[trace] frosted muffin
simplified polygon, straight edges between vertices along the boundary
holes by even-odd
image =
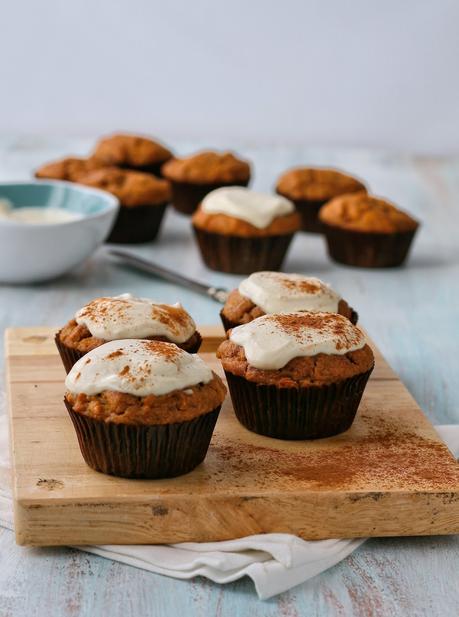
[[[100,472],[130,478],[160,478],[177,476],[189,472],[204,460],[226,390],[220,379],[199,356],[189,354],[172,343],[128,339],[108,342],[94,349],[76,363],[66,378],[65,404],[75,428],[83,457],[89,466]]]
[[[358,315],[338,293],[318,278],[295,274],[263,271],[254,273],[242,281],[237,289],[232,290],[220,314],[225,330],[247,323],[258,317],[267,314],[303,311],[339,313],[348,318],[353,324],[357,323]]]
[[[373,268],[378,267],[391,267],[400,266],[406,259],[419,224],[415,219],[386,200],[361,193],[353,195],[345,195],[330,201],[320,210],[319,217],[323,225],[330,257],[337,262],[352,266]]]
[[[148,137],[130,134],[116,134],[100,139],[96,146],[92,157],[105,166],[114,166],[126,169],[154,174],[158,176],[161,175],[161,166],[172,157],[171,151],[162,144]]]
[[[236,416],[245,427],[259,434],[282,439],[314,439],[335,435],[348,429],[354,420],[364,389],[374,365],[374,356],[361,331],[341,314],[296,312],[283,314],[266,315],[231,330],[228,339],[220,345],[217,354],[224,368]]]
[[[108,191],[118,198],[120,205],[116,221],[107,241],[115,243],[140,243],[152,241],[157,237],[168,204],[171,196],[169,183],[165,180],[157,178],[150,174],[111,167],[105,167],[80,176],[79,183]]]
[[[279,178],[276,187],[276,191],[293,202],[301,215],[303,231],[322,233],[323,229],[318,217],[319,210],[329,200],[341,195],[359,192],[366,192],[366,187],[360,180],[339,170],[324,168],[298,167],[287,171]]]
[[[300,229],[300,218],[292,202],[280,196],[261,193],[239,187],[227,187],[215,190],[207,195],[192,218],[192,222],[196,238],[205,264],[213,270],[236,274],[248,274],[260,270],[280,270],[294,234]]]
[[[76,361],[88,352],[109,341],[120,339],[144,339],[157,340],[174,343],[190,353],[197,353],[202,340],[194,321],[180,304],[168,305],[145,298],[139,298],[127,293],[119,296],[97,298],[81,308],[69,322],[56,334],[55,341],[65,368],[68,373]]]
[[[105,165],[93,158],[68,157],[50,162],[43,165],[36,170],[34,174],[36,178],[41,179],[64,180],[62,181],[78,182],[80,177]]]
[[[162,168],[163,175],[170,181],[172,186],[173,204],[176,210],[184,214],[190,215],[195,211],[198,205],[208,193],[220,187],[234,185],[247,186],[250,179],[250,166],[248,162],[239,158],[230,152],[203,151],[184,158],[175,158],[166,163]]]

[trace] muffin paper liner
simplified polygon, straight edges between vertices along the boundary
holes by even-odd
[[[141,243],[153,241],[158,234],[167,205],[167,203],[156,205],[150,205],[130,207],[121,206],[113,228],[106,241],[109,243]]]
[[[77,350],[71,348],[63,344],[60,338],[60,330],[55,336],[55,343],[67,374],[68,374],[75,363],[86,354]],[[197,330],[195,333],[196,337],[196,341],[194,343],[184,350],[190,353],[197,353],[202,343],[202,336]],[[184,348],[182,344],[178,344],[179,347]]]
[[[272,385],[257,384],[225,371],[235,413],[239,421],[248,429],[256,433],[274,438],[290,440],[315,439],[336,435],[345,431],[350,427],[355,417],[365,387],[373,367],[369,371],[329,385],[293,388],[282,388]]]
[[[415,234],[417,230],[403,232],[385,233],[361,232],[343,229],[328,225],[324,225],[326,240],[330,257],[335,261],[347,265],[366,268],[383,268],[400,266],[406,259]]]
[[[145,478],[154,479],[172,477],[188,473],[203,461],[207,453],[212,435],[220,410],[220,406],[213,410],[189,421],[162,425],[132,425],[101,421],[75,412],[69,402],[63,399],[75,429],[83,459],[92,469],[107,474],[128,478]]]
[[[224,314],[222,309],[219,314],[226,334],[229,330],[242,324],[234,322],[227,318]],[[350,307],[351,311],[351,315],[349,319],[353,325],[356,325],[358,321],[358,314],[355,310]]]
[[[192,215],[206,195],[212,191],[225,186],[248,186],[249,179],[245,182],[219,183],[197,184],[192,183],[171,181],[172,191],[172,200],[174,208],[179,212],[186,215]]]
[[[203,260],[210,269],[227,273],[238,274],[250,274],[255,271],[266,270],[276,271],[280,269],[294,234],[290,234],[250,238],[246,237],[233,236],[213,233],[194,227],[194,230]]]
[[[306,232],[324,234],[324,227],[318,217],[319,209],[325,204],[327,200],[292,200],[301,217],[301,229]]]

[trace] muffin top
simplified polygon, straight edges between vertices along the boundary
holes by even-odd
[[[164,164],[161,171],[166,178],[178,182],[204,184],[222,183],[227,184],[241,182],[247,182],[250,177],[250,166],[248,162],[238,158],[230,152],[203,151],[184,158],[174,158]]]
[[[362,193],[339,196],[326,204],[320,209],[319,218],[324,224],[354,231],[383,233],[406,232],[415,230],[419,225],[417,221],[406,213],[400,210],[388,201]]]
[[[103,164],[93,158],[88,158],[68,157],[45,164],[38,168],[35,172],[35,178],[61,180],[73,182],[77,182],[79,177],[103,166]]]
[[[96,145],[93,156],[104,164],[109,166],[146,167],[161,164],[170,159],[172,154],[168,149],[158,142],[148,138],[136,135],[128,134],[115,134],[101,139]]]
[[[337,313],[340,297],[331,287],[316,277],[308,277],[303,275],[277,272],[263,271],[254,273],[240,283],[238,290],[241,295],[249,299],[267,314],[274,313],[302,311]]]
[[[95,299],[80,309],[75,315],[76,324],[85,326],[92,336],[107,341],[118,339],[135,338],[146,338],[154,336],[164,336],[170,341],[176,343],[182,343],[190,338],[196,330],[196,325],[191,317],[179,303],[171,305],[156,302],[146,298],[139,298],[127,293],[113,297],[103,297]]]
[[[365,185],[357,179],[336,169],[300,167],[289,170],[282,175],[278,180],[276,187],[277,192],[291,199],[296,200],[326,201],[339,195],[361,191],[366,191]]]
[[[346,317],[336,314],[324,313],[296,312],[261,316],[247,324],[233,328],[230,332],[229,339],[221,344],[217,353],[225,370],[253,382],[277,385],[279,387],[292,387],[324,384],[342,380],[367,371],[373,367],[374,359],[371,349],[366,345],[364,335]]]
[[[243,187],[233,186],[219,188],[209,193],[204,199],[192,219],[194,225],[199,228],[203,228],[210,232],[228,235],[250,236],[255,235],[273,235],[297,231],[300,226],[300,219],[292,202],[281,196],[261,193]]]
[[[102,189],[114,194],[119,200],[122,206],[131,207],[162,204],[169,201],[171,196],[170,187],[168,181],[154,177],[153,175],[146,173],[121,169],[116,167],[108,167],[96,170],[80,176],[78,181],[82,184]]]

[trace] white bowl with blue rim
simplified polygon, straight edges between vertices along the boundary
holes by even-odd
[[[119,207],[119,201],[114,196],[107,192],[76,184],[58,181],[9,182],[0,183],[0,283],[30,283],[48,280],[59,276],[70,270],[88,258],[107,237],[112,229]]]

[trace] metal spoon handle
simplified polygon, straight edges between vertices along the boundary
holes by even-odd
[[[211,287],[198,281],[191,279],[129,252],[117,249],[109,249],[107,253],[118,258],[126,264],[134,268],[153,275],[205,295],[222,304],[226,302],[229,293],[226,289],[218,287]]]

